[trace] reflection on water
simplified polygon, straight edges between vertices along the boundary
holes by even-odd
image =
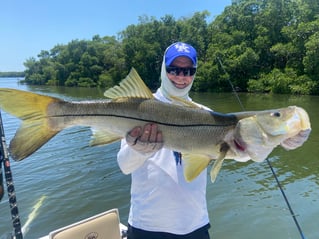
[[[75,127],[61,132],[38,151],[28,158],[20,162],[12,162],[12,168],[22,224],[26,222],[28,216],[31,212],[32,208],[43,195],[47,196],[40,209],[39,214],[31,224],[28,233],[25,238],[33,239],[44,235],[52,230],[115,207],[119,208],[122,221],[126,224],[129,206],[130,177],[122,174],[119,169],[116,162],[116,154],[119,148],[119,143],[97,147],[87,147],[92,133],[87,127]],[[212,226],[211,231],[212,238],[236,239],[301,238],[272,174],[266,162],[258,163],[251,162],[243,163],[226,160],[223,167],[214,184],[208,183],[207,195],[209,212]],[[266,95],[239,93],[240,98],[246,110],[259,110],[284,107],[288,105],[298,105],[305,108],[309,112],[312,123],[313,131],[307,143],[302,147],[296,150],[288,152],[280,148],[275,149],[269,158],[290,202],[307,239],[317,239],[319,234],[317,219],[319,211],[319,170],[317,161],[319,156],[319,136],[317,122],[319,118],[319,112],[317,108],[319,97],[312,96]],[[99,99],[103,98],[103,89],[68,88],[18,85],[16,80],[6,79],[0,79],[0,86],[23,89],[66,99],[82,100]],[[242,111],[234,94],[197,93],[192,95],[193,99],[212,108],[216,111],[225,112]],[[0,235],[4,235],[10,232],[12,227],[8,202],[6,195],[0,204]],[[5,113],[2,113],[6,135],[8,144],[21,121]]]

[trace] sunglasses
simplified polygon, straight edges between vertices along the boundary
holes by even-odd
[[[182,71],[184,76],[193,76],[196,72],[196,68],[192,67],[183,68],[181,67],[167,66],[166,68],[166,72],[169,74],[177,76],[178,75],[179,75]]]

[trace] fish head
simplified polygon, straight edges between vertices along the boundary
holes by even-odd
[[[274,137],[279,136],[288,138],[293,136],[299,133],[300,131],[310,127],[310,123],[308,115],[305,110],[299,107],[294,106],[290,106],[285,108],[267,111],[262,112],[255,115],[256,121],[267,135]]]
[[[233,151],[238,155],[248,155],[250,159],[259,162],[263,161],[272,151],[276,147],[286,140],[294,137],[302,131],[311,129],[308,114],[304,109],[294,106],[280,109],[256,112],[256,114],[239,120],[235,128],[234,133],[233,142],[231,142]],[[241,157],[237,157],[239,162]]]

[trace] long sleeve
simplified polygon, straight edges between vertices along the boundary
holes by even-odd
[[[129,174],[131,173],[143,165],[146,160],[151,157],[154,153],[141,153],[133,149],[127,144],[125,139],[124,138],[121,142],[121,147],[117,155],[117,158],[118,164],[121,170],[124,174]]]

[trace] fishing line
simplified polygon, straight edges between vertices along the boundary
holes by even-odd
[[[287,206],[299,232],[302,239],[306,239],[296,217],[296,215],[293,210],[286,195],[280,182],[273,168],[269,159],[267,157],[266,160],[271,171],[274,177],[281,192],[282,196],[283,196]],[[227,79],[232,89],[232,90],[236,97],[240,105],[242,110],[245,111],[245,109],[239,97],[237,92],[228,76]],[[225,69],[219,57],[216,57],[222,69],[225,74],[228,74]]]

